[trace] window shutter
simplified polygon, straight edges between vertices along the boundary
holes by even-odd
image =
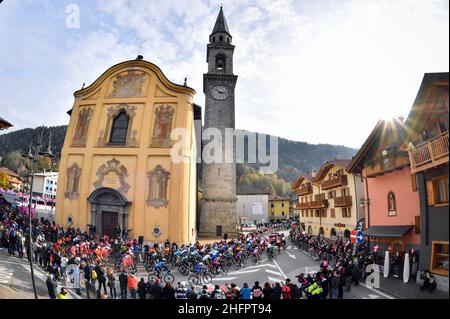
[[[411,176],[412,188],[413,192],[417,192],[418,188],[417,187],[417,178],[416,174],[412,174]]]
[[[434,193],[434,189],[433,180],[432,182],[431,180],[426,182],[426,188],[428,200],[428,206],[432,206],[435,204]]]
[[[420,216],[415,216],[415,234],[420,234]]]

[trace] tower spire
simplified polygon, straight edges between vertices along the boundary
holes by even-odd
[[[211,35],[218,33],[225,33],[229,35],[231,38],[231,36],[227,23],[223,10],[223,8],[221,5],[220,10],[218,16]]]

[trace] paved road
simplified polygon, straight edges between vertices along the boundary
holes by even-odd
[[[235,270],[230,270],[227,276],[213,278],[212,284],[216,284],[235,283],[238,287],[242,287],[245,282],[251,287],[258,280],[262,286],[267,280],[271,283],[284,281],[289,278],[296,283],[296,276],[301,273],[315,272],[319,271],[320,262],[314,260],[307,254],[293,245],[288,244],[286,250],[282,250],[281,254],[274,260],[263,259],[263,262],[257,265]],[[344,299],[395,299],[395,297],[377,289],[368,287],[361,283],[359,286],[352,286],[351,292],[344,292]],[[174,273],[176,282],[182,282],[187,283],[188,277],[182,276],[174,269]],[[146,272],[141,267],[137,276],[147,278]],[[283,232],[287,235],[289,231]]]
[[[25,258],[21,259],[17,257],[10,257],[5,249],[1,248],[0,251],[0,298],[10,297],[21,299],[34,298],[30,272],[30,266],[28,260]],[[39,299],[49,299],[45,282],[47,278],[47,273],[39,266],[35,265],[34,268],[35,281],[37,294]],[[73,286],[69,283],[63,285],[63,283],[59,283],[58,290],[63,286],[67,287],[71,299],[81,299],[75,292]]]
[[[238,287],[242,287],[244,283],[248,283],[250,287],[258,280],[262,286],[267,281],[273,283],[279,281],[284,281],[287,277],[296,282],[296,276],[300,273],[317,272],[320,264],[300,249],[292,245],[288,244],[286,250],[282,250],[281,254],[274,260],[270,261],[266,259],[260,264],[230,271],[227,276],[213,278],[213,284],[235,283]],[[20,259],[16,257],[9,257],[5,250],[0,249],[0,289],[7,288],[17,292],[27,293],[31,299],[33,297],[30,276],[29,265],[27,259]],[[393,299],[394,297],[383,292],[377,289],[369,288],[363,284],[356,287],[353,286],[350,292],[344,292],[344,299]],[[35,266],[35,271],[36,283],[38,294],[40,298],[47,298],[47,290],[45,284],[46,274],[39,266]],[[187,283],[188,276],[182,276],[174,269],[175,281]],[[139,266],[137,276],[147,279],[148,275],[143,267]],[[73,286],[69,283],[66,285],[72,298],[80,298],[74,292]],[[82,290],[83,294],[82,298],[86,298],[83,288]]]

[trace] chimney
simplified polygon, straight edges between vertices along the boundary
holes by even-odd
[[[313,170],[311,173],[312,177],[315,178],[317,174],[316,170]]]

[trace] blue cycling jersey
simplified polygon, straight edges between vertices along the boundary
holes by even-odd
[[[162,262],[157,263],[155,267],[155,270],[159,271],[163,269],[164,268],[166,268],[166,264],[165,263],[161,261]]]
[[[199,264],[197,264],[194,268],[194,272],[196,273],[200,273],[204,271],[204,266]]]

